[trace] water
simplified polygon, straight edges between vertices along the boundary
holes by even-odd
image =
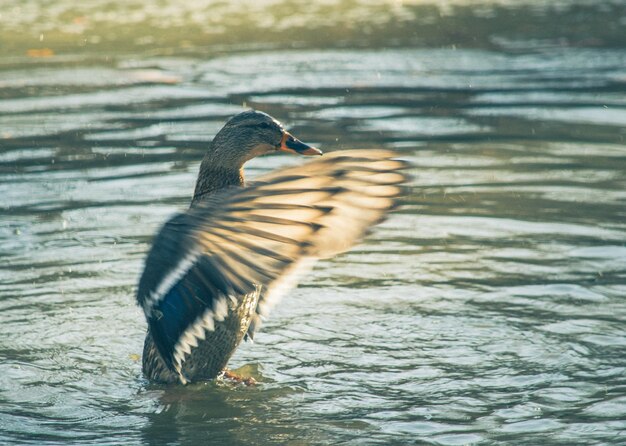
[[[95,1],[80,6],[33,1],[1,9],[0,126],[0,444],[438,444],[626,444],[626,301],[626,42],[623,31],[626,10],[621,2],[534,2],[400,4],[396,2],[323,2],[295,16],[284,13],[303,7],[299,2],[260,2],[246,14],[250,2],[223,3],[211,10],[207,1],[174,8],[165,2],[129,2],[122,8]],[[203,149],[226,119],[246,106],[265,110],[285,122],[297,137],[328,150],[389,146],[414,163],[412,187],[403,207],[354,251],[323,263],[277,308],[252,345],[242,345],[230,365],[261,381],[255,388],[212,383],[178,387],[152,386],[142,378],[139,358],[146,324],[134,301],[135,288],[152,235],[167,216],[188,205]],[[250,178],[275,168],[304,161],[298,157],[273,156],[252,160],[247,171]],[[271,7],[259,20],[259,5]],[[261,30],[252,43],[246,34]]]

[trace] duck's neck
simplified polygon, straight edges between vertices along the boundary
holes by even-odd
[[[196,204],[212,194],[222,189],[232,186],[244,186],[244,180],[243,167],[235,168],[228,168],[221,166],[216,166],[204,160],[201,165],[191,205],[192,206]]]

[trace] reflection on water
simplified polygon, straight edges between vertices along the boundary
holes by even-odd
[[[290,12],[303,6],[296,2],[254,2],[270,9],[243,13],[247,1],[211,3],[212,22],[208,1],[168,7],[156,2],[126,2],[124,7],[92,1],[79,8],[60,2],[54,7],[34,0],[2,9],[1,19],[14,25],[0,28],[6,58],[0,61],[0,369],[0,443],[191,444],[331,444],[619,444],[626,426],[625,363],[626,223],[626,54],[619,26],[626,16],[619,2],[500,3],[479,7],[469,2],[446,2],[446,6],[407,2],[319,2],[297,15]],[[414,181],[404,206],[353,252],[322,263],[274,313],[252,345],[244,344],[232,362],[262,382],[254,389],[212,383],[173,388],[149,385],[141,376],[139,360],[146,323],[133,301],[136,282],[153,233],[169,215],[188,204],[202,152],[225,118],[250,106],[275,114],[302,139],[326,149],[392,147],[414,163]],[[303,159],[271,155],[249,163],[250,177]],[[229,36],[231,28],[247,21],[272,30],[255,39],[258,49],[250,52],[249,35]],[[152,41],[144,39],[148,25],[166,16],[162,29]],[[101,36],[86,46],[77,45],[69,36]],[[342,21],[365,21],[359,30],[334,26]],[[176,30],[212,29],[193,38]],[[27,52],[48,47],[53,54]],[[100,35],[116,25],[108,40]]]
[[[523,52],[530,42],[534,48],[557,46],[580,46],[624,48],[623,20],[624,10],[623,0],[469,0],[329,0],[312,2],[305,0],[241,0],[231,1],[195,0],[186,2],[131,0],[116,2],[101,0],[82,2],[59,0],[53,4],[40,0],[21,1],[1,0],[0,55],[11,56],[3,63],[12,64],[17,54],[38,58],[58,57],[70,61],[78,54],[83,58],[99,59],[121,54],[159,54],[172,56],[210,54],[253,49],[334,47],[381,48],[414,46],[437,48],[444,46],[464,48],[504,48]]]

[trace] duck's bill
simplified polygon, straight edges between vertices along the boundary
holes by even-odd
[[[286,132],[283,135],[280,146],[279,145],[278,150],[295,153],[302,155],[312,156],[317,155],[322,155],[322,151],[314,147],[308,145],[293,137],[290,133]]]

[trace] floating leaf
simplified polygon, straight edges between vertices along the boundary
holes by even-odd
[[[54,52],[52,49],[48,48],[43,48],[39,49],[28,49],[26,53],[28,57],[39,58],[51,57],[54,56]]]

